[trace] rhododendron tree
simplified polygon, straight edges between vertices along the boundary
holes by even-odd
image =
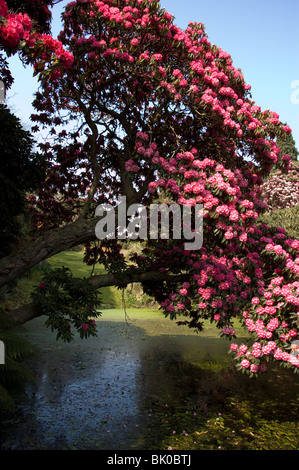
[[[251,339],[245,346],[233,341],[231,348],[237,367],[254,375],[264,370],[269,358],[298,371],[299,359],[294,345],[298,339],[299,289],[299,241],[291,238],[283,229],[260,224],[258,217],[267,208],[261,184],[273,167],[283,172],[288,171],[290,157],[282,155],[276,140],[291,133],[291,129],[281,122],[275,112],[261,109],[251,98],[250,87],[228,53],[210,43],[202,23],[190,23],[185,31],[176,26],[171,15],[161,8],[157,0],[81,0],[69,3],[63,15],[64,26],[57,40],[45,35],[27,47],[41,81],[41,86],[35,97],[34,131],[49,129],[49,139],[41,145],[47,168],[47,177],[37,192],[29,197],[35,240],[22,251],[0,262],[0,285],[18,276],[42,260],[60,251],[82,243],[86,244],[85,261],[89,264],[103,262],[109,273],[92,277],[89,282],[95,288],[113,284],[123,286],[130,282],[141,281],[146,292],[155,297],[167,316],[200,331],[206,319],[216,324],[221,334],[230,339],[235,338],[235,321],[240,320]],[[200,203],[204,229],[203,246],[197,250],[185,250],[185,239],[148,240],[141,255],[134,254],[130,261],[123,259],[117,239],[97,240],[95,233],[97,206],[106,203],[116,206],[123,195],[128,205],[139,204],[148,207],[155,202],[197,208]],[[10,313],[13,318],[24,321],[43,312],[35,303]]]
[[[294,162],[290,162],[290,169],[287,175],[282,173],[280,170],[271,172],[270,176],[265,181],[262,186],[265,197],[265,201],[267,204],[267,209],[270,211],[277,209],[291,208],[299,204],[299,164]]]

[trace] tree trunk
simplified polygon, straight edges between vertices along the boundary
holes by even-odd
[[[58,253],[78,245],[92,241],[96,239],[95,228],[98,218],[94,218],[89,220],[79,220],[71,224],[50,231],[46,234],[19,251],[4,258],[0,261],[0,287],[23,275],[30,269],[35,266],[40,262]]]

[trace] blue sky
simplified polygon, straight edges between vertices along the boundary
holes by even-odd
[[[229,53],[232,57],[235,67],[242,69],[246,82],[251,84],[253,100],[264,110],[269,109],[278,113],[282,122],[286,122],[292,129],[297,148],[299,149],[299,92],[294,96],[294,92],[299,89],[299,0],[250,0],[246,1],[238,0],[215,0],[211,1],[203,0],[160,0],[161,6],[175,16],[175,23],[184,30],[191,20],[204,23],[210,41]],[[24,70],[18,58],[14,57],[10,59],[12,71],[15,78],[15,83],[8,95],[8,103],[26,126],[30,125],[29,117],[32,111],[31,103],[33,94],[37,87],[37,80],[32,77],[32,69]],[[53,9],[53,31],[54,37],[60,30],[59,18],[61,9],[69,1],[65,1]]]

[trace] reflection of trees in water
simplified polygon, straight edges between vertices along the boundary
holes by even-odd
[[[295,401],[298,378],[281,369],[252,380],[236,371],[230,364],[230,357],[227,353],[229,342],[211,337],[164,334],[152,330],[151,336],[146,333],[146,329],[138,327],[139,322],[101,321],[97,338],[66,344],[57,343],[54,336],[42,327],[28,330],[27,339],[31,335],[42,353],[31,361],[37,373],[37,382],[30,399],[21,410],[18,423],[14,423],[9,441],[15,446],[17,441],[20,448],[38,448],[48,440],[50,448],[62,449],[71,447],[97,449],[146,449],[160,444],[174,429],[186,429],[191,432],[217,412],[222,412],[244,399],[251,408],[266,414],[277,412],[276,419],[283,419],[292,412],[290,404]]]
[[[223,371],[228,370],[228,356],[223,352],[227,350],[227,341],[220,345],[218,339],[184,335],[174,336],[163,335],[161,336],[147,337],[140,351],[140,360],[141,366],[136,376],[139,395],[140,411],[144,416],[151,440],[157,447],[161,441],[175,429],[192,426],[200,420],[206,420],[206,416],[214,405],[215,398],[214,393],[217,387],[217,382]],[[208,386],[214,382],[214,388]]]
[[[139,391],[139,400],[150,430],[152,427],[152,438],[158,447],[166,436],[171,434],[171,429],[181,429],[184,425],[189,426],[189,432],[193,432],[206,423],[207,419],[221,413],[235,414],[242,418],[242,402],[246,402],[246,406],[259,417],[271,420],[275,414],[275,419],[285,421],[286,416],[290,416],[290,403],[296,404],[299,377],[284,370],[270,367],[269,372],[255,379],[251,379],[237,371],[226,356],[227,341],[223,345],[223,349],[218,339],[182,336],[178,337],[164,336],[149,338],[142,350],[140,355],[141,367],[137,375],[137,387]],[[186,359],[186,355],[193,353],[193,363]],[[293,414],[298,412],[294,405]],[[169,421],[169,428],[165,423]]]
[[[140,356],[141,366],[139,376],[139,380],[147,382],[146,386],[150,396],[155,395],[160,395],[164,392],[173,397],[197,395],[200,388],[206,381],[209,376],[215,377],[215,371],[220,371],[227,368],[230,362],[230,357],[227,355],[228,343],[214,338],[206,338],[198,336],[192,336],[182,335],[174,336],[162,335],[160,336],[148,337],[146,342],[140,351]]]

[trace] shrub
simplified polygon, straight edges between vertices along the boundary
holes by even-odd
[[[284,174],[280,171],[274,171],[264,183],[262,187],[264,192],[266,202],[267,202],[269,210],[289,208],[299,204],[299,164],[297,163],[291,162],[290,167],[290,171],[286,174]]]
[[[270,211],[266,213],[260,218],[262,223],[266,223],[267,225],[284,228],[289,236],[299,240],[299,204],[295,205],[297,206],[290,207],[286,209],[279,209]]]

